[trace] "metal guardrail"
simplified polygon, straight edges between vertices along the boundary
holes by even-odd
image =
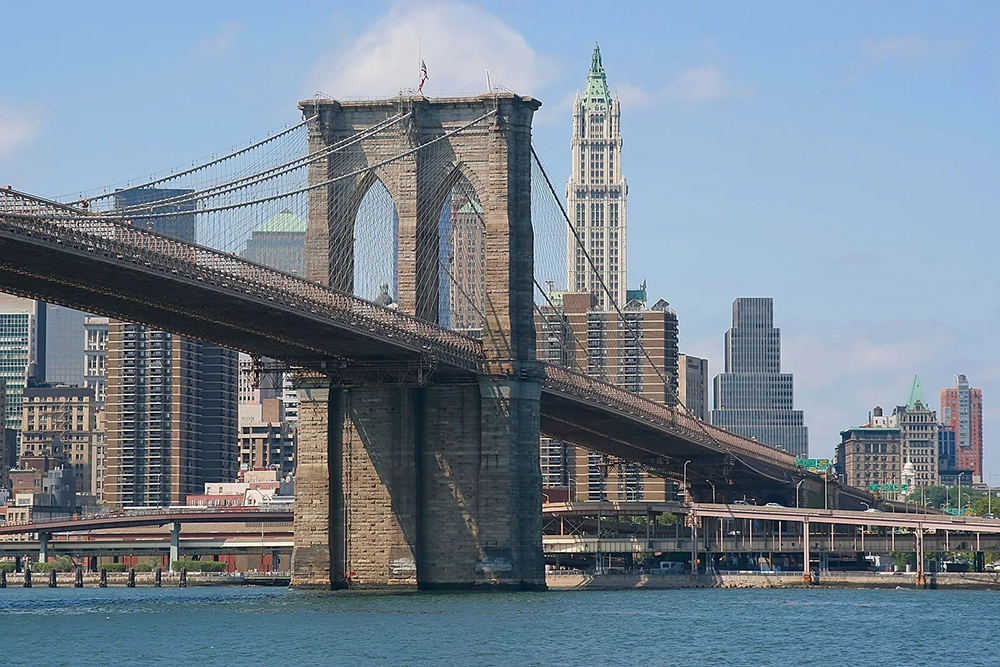
[[[188,514],[200,516],[209,515],[225,515],[261,513],[293,513],[293,508],[275,505],[274,507],[242,506],[225,508],[207,507],[178,507],[155,509],[129,510],[127,509],[113,512],[33,519],[28,522],[2,524],[1,525],[30,527],[35,526],[43,526],[55,523],[60,523],[90,521],[108,519],[118,519],[137,518],[161,516],[171,516],[179,514]]]
[[[483,355],[482,342],[402,313],[224,252],[178,240],[131,225],[128,221],[101,215],[89,215],[71,207],[8,189],[0,189],[0,233],[31,237],[34,242],[69,247],[126,264],[142,266],[150,270],[187,279],[246,296],[326,318],[348,328],[395,342],[471,371],[477,371]],[[747,455],[784,469],[794,470],[794,456],[708,425],[681,412],[605,382],[563,368],[546,364],[546,386],[645,422],[703,446],[728,453]]]
[[[616,386],[577,372],[545,363],[546,378],[545,386],[564,394],[575,396],[589,403],[600,405],[677,435],[685,439],[719,451],[750,456],[784,469],[795,470],[795,458],[785,452],[754,441],[743,438],[704,423],[674,408],[660,404]]]
[[[101,216],[42,210],[40,214],[4,212],[0,214],[0,233],[31,238],[34,243],[43,243],[73,249],[174,277],[179,277],[304,313],[320,316],[345,327],[431,355],[440,360],[471,371],[477,370],[484,350],[481,342],[408,315],[310,281],[263,266],[220,251],[181,241],[133,226],[125,221]],[[18,199],[6,197],[6,191],[0,191],[0,212]]]

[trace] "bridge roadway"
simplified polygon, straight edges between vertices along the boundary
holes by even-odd
[[[542,508],[546,521],[543,549],[547,556],[570,556],[608,554],[637,554],[647,552],[685,552],[697,561],[697,554],[801,554],[804,564],[816,555],[822,564],[832,554],[913,552],[918,554],[918,579],[924,576],[923,554],[955,551],[1000,552],[1000,520],[927,513],[877,512],[694,503],[601,502],[597,503],[552,503]],[[656,526],[652,518],[664,512],[693,517],[688,526]],[[622,516],[648,518],[644,523],[620,522]],[[603,527],[597,520],[598,515],[604,518]]]
[[[0,290],[147,325],[260,356],[275,358],[297,366],[323,371],[340,387],[374,383],[425,384],[432,373],[434,383],[474,382],[483,362],[483,342],[335,290],[219,251],[170,238],[114,218],[94,214],[9,189],[0,189]],[[789,488],[805,478],[807,493],[830,493],[829,505],[857,506],[872,499],[862,491],[824,484],[821,477],[796,468],[789,454],[712,427],[672,409],[584,375],[553,366],[537,364],[545,379],[540,403],[542,434],[640,464],[655,473],[679,480],[684,462],[688,461],[695,495],[708,498],[708,480],[731,498],[779,490],[775,497],[791,503]]]
[[[288,510],[263,510],[243,508],[227,509],[169,508],[169,509],[145,511],[125,511],[109,514],[89,515],[73,518],[61,518],[0,525],[0,536],[33,533],[59,534],[119,528],[130,528],[146,526],[163,526],[169,524],[202,523],[292,523],[292,512]]]

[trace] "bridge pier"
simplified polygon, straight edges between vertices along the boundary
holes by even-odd
[[[294,530],[295,538],[292,560],[292,586],[311,588],[345,588],[344,549],[342,431],[333,427],[343,423],[342,392],[330,392],[330,379],[322,375],[301,373],[296,380],[299,397],[299,427],[297,439]]]
[[[331,152],[326,162],[310,169],[310,183],[326,183],[332,174],[353,172],[362,158],[369,162],[371,173],[355,180],[342,180],[312,193],[306,243],[306,275],[345,293],[354,291],[354,229],[357,206],[377,177],[395,200],[397,215],[398,309],[428,322],[438,322],[438,220],[447,194],[460,180],[473,189],[481,207],[484,239],[482,348],[459,346],[460,372],[442,370],[442,384],[426,384],[427,377],[397,381],[335,375],[342,388],[320,373],[301,376],[292,586],[332,588],[347,586],[445,588],[496,587],[541,588],[545,586],[541,536],[541,478],[538,448],[543,367],[536,361],[534,321],[534,250],[531,214],[531,120],[538,101],[506,93],[471,98],[431,100],[421,97],[363,102],[304,100],[299,107],[310,116],[310,148],[317,151],[348,139],[403,109],[412,117],[390,142],[381,137],[362,139],[355,150]],[[406,355],[423,355],[426,348],[405,338],[385,346],[394,356],[384,360],[376,349],[357,361],[412,361]],[[433,137],[433,147],[401,157],[400,150],[414,147]],[[394,158],[392,170],[379,165]]]
[[[436,589],[487,587],[544,588],[544,563],[541,548],[541,491],[537,433],[541,384],[537,379],[482,378],[478,384],[440,385],[418,388],[383,387],[331,390],[320,387],[327,379],[309,376],[300,380],[300,422],[292,585],[298,587],[414,587]]]

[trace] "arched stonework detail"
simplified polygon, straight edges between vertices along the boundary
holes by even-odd
[[[375,176],[366,174],[342,180],[310,194],[310,218],[307,236],[307,274],[346,291],[352,286],[346,276],[349,267],[331,264],[331,248],[344,247],[353,234],[353,216],[373,177],[382,181],[395,202],[399,219],[398,300],[400,309],[427,320],[438,322],[439,256],[438,221],[444,199],[458,178],[465,177],[479,196],[486,230],[486,299],[489,304],[483,335],[488,360],[502,373],[510,372],[517,362],[533,362],[535,355],[533,317],[533,240],[530,211],[530,124],[538,101],[509,94],[463,98],[432,99],[417,97],[361,102],[342,102],[326,99],[307,100],[299,105],[307,116],[317,116],[310,124],[310,150],[319,150],[358,135],[400,113],[410,113],[407,119],[332,153],[310,171],[311,182],[319,182],[377,164]],[[427,147],[394,159],[425,143]]]

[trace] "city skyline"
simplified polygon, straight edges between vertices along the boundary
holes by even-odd
[[[176,39],[173,47],[141,40],[142,31],[116,30],[114,43],[95,50],[80,46],[86,35],[102,35],[99,14],[68,7],[43,25],[55,47],[11,74],[0,104],[8,131],[0,149],[0,182],[54,196],[184,162],[294,117],[294,102],[318,89],[336,95],[393,94],[413,76],[396,82],[368,76],[358,44],[407,40],[398,50],[408,55],[410,35],[448,33],[472,20],[505,48],[463,59],[468,41],[424,39],[429,95],[483,88],[485,62],[496,82],[545,101],[535,134],[540,156],[567,175],[568,101],[580,84],[577,66],[599,38],[606,63],[615,70],[630,140],[624,166],[632,187],[630,269],[634,282],[647,277],[682,314],[682,349],[719,363],[728,303],[741,292],[773,295],[785,335],[785,367],[797,376],[797,403],[809,416],[814,454],[832,454],[838,432],[887,396],[898,395],[916,372],[933,391],[950,386],[955,373],[967,373],[984,391],[985,472],[1000,468],[1000,454],[989,439],[1000,423],[989,397],[1000,391],[1000,366],[986,338],[998,315],[979,306],[967,286],[996,280],[985,251],[994,232],[984,228],[974,247],[954,235],[933,246],[916,242],[948,220],[961,218],[978,229],[998,202],[983,178],[996,172],[996,158],[983,148],[996,142],[997,58],[981,27],[995,22],[997,9],[979,6],[976,14],[935,10],[870,14],[856,7],[834,10],[795,8],[785,24],[772,26],[746,7],[720,15],[692,8],[675,8],[668,22],[627,18],[622,26],[607,25],[557,3],[543,7],[436,4],[417,11],[397,4],[323,9],[305,3],[281,17],[249,17],[232,5],[204,9],[198,31],[179,16],[157,16],[158,25]],[[199,93],[169,109],[147,109],[142,115],[97,102],[121,88],[141,93],[151,67],[162,73],[158,89],[176,75]],[[317,34],[343,18],[342,48],[319,58],[294,31],[312,14],[329,18],[315,22]],[[15,7],[11,17],[27,27],[0,47],[11,61],[38,37],[30,26],[41,24],[30,7]],[[81,97],[78,111],[46,105],[51,88],[72,87]],[[112,61],[120,75],[97,90],[78,83]],[[964,258],[958,270],[943,274],[933,270],[948,256]],[[874,297],[880,305],[856,319],[846,318]],[[567,21],[567,37],[549,35],[554,20]],[[118,49],[143,55],[134,62],[115,58]],[[122,20],[134,26],[147,19],[142,10]],[[119,148],[106,141],[111,135],[131,138]],[[661,259],[666,246],[676,249],[669,264]],[[754,264],[746,258],[755,252],[769,261]],[[161,129],[153,137],[143,129],[151,122]]]

